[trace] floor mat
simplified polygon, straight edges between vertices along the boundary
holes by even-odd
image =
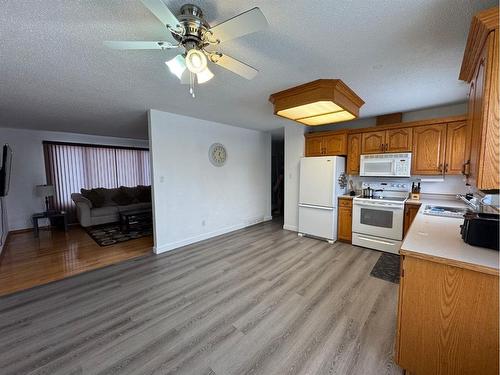
[[[108,246],[117,243],[128,241],[130,240],[152,235],[152,223],[148,221],[149,222],[141,222],[131,225],[129,231],[127,232],[122,231],[119,223],[112,223],[89,227],[85,228],[88,234],[101,246]]]
[[[397,254],[386,253],[382,253],[380,257],[370,273],[371,276],[391,282],[399,284],[400,272],[400,256]]]

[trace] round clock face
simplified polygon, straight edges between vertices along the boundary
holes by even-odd
[[[227,152],[225,148],[222,144],[218,143],[215,143],[210,146],[209,153],[209,158],[212,164],[217,167],[220,167],[224,165],[226,161],[227,157]]]

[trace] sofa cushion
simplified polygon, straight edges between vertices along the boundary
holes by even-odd
[[[142,203],[135,203],[118,207],[120,213],[121,212],[134,210],[141,209],[151,209],[152,205],[151,203],[144,202]]]
[[[130,203],[136,203],[138,202],[137,197],[137,195],[139,191],[137,187],[132,187],[120,186],[120,188],[119,189],[131,197],[131,199],[132,199]]]
[[[91,216],[93,217],[106,216],[116,215],[118,212],[119,206],[103,206],[105,207],[93,208],[91,211]]]
[[[93,207],[98,208],[104,206],[106,199],[106,198],[99,189],[92,189],[88,190],[82,188],[81,190],[81,194],[86,198],[91,201]]]
[[[138,201],[143,203],[150,202],[151,202],[151,186],[147,186],[139,185],[137,187],[138,192],[136,197]]]

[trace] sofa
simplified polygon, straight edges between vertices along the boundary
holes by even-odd
[[[122,186],[118,188],[106,189],[108,188],[82,189],[80,193],[72,193],[71,198],[76,206],[77,218],[81,226],[86,227],[114,222],[118,222],[120,212],[141,209],[152,209],[151,196],[151,186],[139,186],[135,187],[126,187]]]

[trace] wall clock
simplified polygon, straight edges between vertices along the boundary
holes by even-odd
[[[209,151],[209,159],[212,164],[217,167],[220,167],[224,165],[227,159],[227,153],[226,149],[222,144],[218,143],[215,143],[210,146]]]

